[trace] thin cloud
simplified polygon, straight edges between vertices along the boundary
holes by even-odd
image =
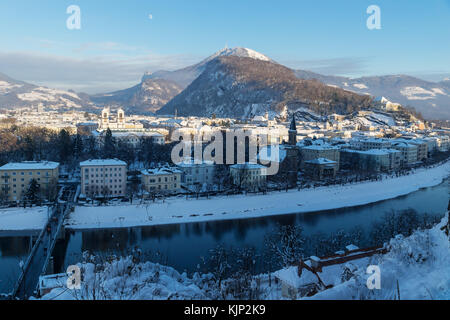
[[[91,57],[78,58],[30,52],[0,52],[0,72],[20,80],[32,83],[60,89],[71,89],[92,94],[123,89],[140,82],[141,78],[146,71],[153,72],[159,70],[173,70],[190,65],[199,61],[199,58],[188,55],[173,55],[145,54],[132,57],[124,54],[118,54],[102,55]]]
[[[321,74],[328,75],[350,75],[363,74],[366,70],[368,58],[354,57],[344,57],[342,58],[323,59],[307,60],[281,60],[281,64],[282,63],[294,69],[298,69],[310,71]]]

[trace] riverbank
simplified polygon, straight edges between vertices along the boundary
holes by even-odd
[[[266,195],[244,195],[206,199],[196,199],[174,198],[143,205],[125,205],[98,207],[77,207],[66,222],[66,227],[74,230],[150,226],[211,221],[254,218],[277,215],[319,211],[359,206],[395,198],[412,193],[421,189],[438,185],[450,174],[450,161],[442,165],[429,169],[420,169],[410,175],[373,182],[366,182],[343,186],[322,187],[308,190],[271,193]]]
[[[28,231],[41,230],[44,226],[47,221],[48,213],[48,207],[33,207],[31,208],[14,208],[0,209],[0,231]]]

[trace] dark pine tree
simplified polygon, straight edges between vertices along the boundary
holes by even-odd
[[[72,141],[70,136],[68,132],[64,129],[59,132],[58,137],[58,146],[59,158],[61,163],[66,163],[72,153]]]
[[[107,159],[110,158],[114,158],[115,154],[116,154],[115,147],[115,142],[113,136],[112,138],[112,133],[110,129],[108,128],[106,132],[104,140],[103,153],[103,158]]]

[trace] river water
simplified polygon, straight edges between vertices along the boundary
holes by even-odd
[[[196,271],[203,257],[207,256],[209,250],[220,244],[230,247],[254,247],[258,253],[262,253],[265,234],[270,232],[279,224],[293,224],[302,226],[305,238],[317,233],[329,234],[342,230],[349,231],[359,226],[368,234],[374,223],[381,220],[385,213],[394,210],[415,209],[418,214],[443,217],[448,205],[449,193],[449,180],[438,186],[423,189],[405,196],[368,205],[357,207],[309,213],[305,213],[240,220],[194,223],[162,226],[76,231],[67,230],[65,240],[58,242],[53,253],[55,264],[55,272],[62,272],[70,265],[80,262],[83,251],[105,255],[113,253],[122,254],[131,248],[138,247],[146,254],[147,259],[169,265],[181,272],[185,271],[192,272]],[[19,263],[21,260],[25,261],[30,250],[31,233],[0,233],[0,292],[9,292],[20,273]]]

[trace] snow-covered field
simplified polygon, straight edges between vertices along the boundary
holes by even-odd
[[[77,207],[66,222],[68,228],[79,229],[114,228],[158,225],[219,220],[242,219],[266,216],[326,210],[363,205],[397,197],[417,191],[422,188],[434,186],[439,184],[450,174],[450,161],[442,165],[431,169],[419,169],[413,174],[396,178],[387,178],[381,181],[373,182],[367,182],[343,186],[322,187],[308,190],[270,193],[266,195],[245,195],[204,199],[198,199],[173,198],[144,205],[126,205],[95,207]]]
[[[448,215],[439,224],[430,230],[417,230],[409,237],[398,236],[387,245],[389,253],[325,268],[321,276],[322,280],[334,287],[321,291],[308,299],[344,300],[375,299],[391,300],[395,299],[450,300],[450,247],[449,236],[443,229],[448,223]],[[230,279],[222,281],[221,290],[211,274],[194,274],[191,278],[184,274],[180,274],[174,269],[149,262],[143,263],[135,263],[128,257],[108,262],[100,263],[92,261],[79,265],[84,275],[81,290],[75,291],[68,290],[64,283],[42,298],[46,300],[53,299],[63,300],[84,299],[99,299],[135,299],[144,300],[167,299],[197,300],[225,298],[230,299],[236,298],[229,294],[223,294],[224,286]],[[283,299],[280,283],[273,282],[269,285],[269,278],[267,274],[255,276],[250,282],[253,292],[257,292],[255,298],[266,300],[279,300]],[[369,276],[366,272],[369,265],[376,265],[380,268],[381,276],[380,289],[371,290],[367,289],[367,280]],[[301,279],[308,276],[308,271],[303,271]],[[318,280],[314,277],[309,277],[313,283]],[[343,278],[344,270],[352,270],[346,273]]]
[[[47,220],[47,207],[35,207],[31,208],[16,208],[0,209],[0,231],[14,231],[35,230],[39,230],[43,228]]]

